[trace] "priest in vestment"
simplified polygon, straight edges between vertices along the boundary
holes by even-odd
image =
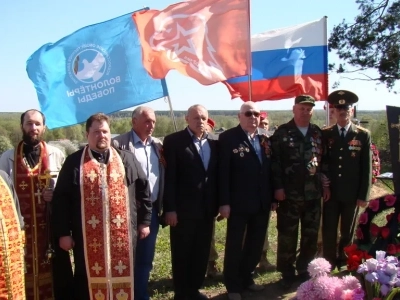
[[[12,181],[4,171],[0,170],[0,299],[11,300],[25,300],[24,269],[24,233],[22,229],[24,225],[20,210],[18,199]]]
[[[59,239],[59,246],[66,251],[73,249],[75,263],[74,282],[75,300],[95,300],[99,299],[122,300],[130,300],[134,299],[133,279],[135,246],[137,237],[144,238],[148,235],[152,209],[149,184],[139,163],[131,152],[123,150],[118,150],[110,146],[111,137],[108,117],[101,112],[90,117],[86,123],[87,146],[69,156],[62,167],[53,197],[53,211],[52,220],[56,235]]]
[[[72,268],[69,254],[54,245],[50,230],[50,203],[53,193],[52,188],[55,184],[57,175],[65,158],[61,150],[44,142],[43,137],[45,130],[45,117],[40,111],[34,109],[24,112],[21,116],[22,141],[16,147],[3,153],[0,158],[0,169],[5,171],[13,180],[25,225],[26,243],[25,265],[26,271],[25,278],[26,300],[70,300],[70,296],[72,281]],[[51,260],[45,253],[52,250],[56,251]]]

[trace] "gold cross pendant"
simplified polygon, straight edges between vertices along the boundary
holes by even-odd
[[[42,194],[39,187],[38,186],[37,193],[36,191],[35,196],[37,196],[38,200],[38,204],[41,204],[41,199],[39,198],[43,195]]]

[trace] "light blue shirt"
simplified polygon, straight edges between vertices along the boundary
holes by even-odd
[[[194,144],[202,160],[205,170],[207,170],[209,164],[211,153],[211,149],[209,143],[207,139],[208,134],[205,132],[201,138],[201,139],[196,138],[189,128],[188,126],[187,129],[192,138]]]
[[[259,159],[260,163],[262,163],[262,151],[259,138],[258,135],[258,130],[257,130],[254,135],[252,139],[251,135],[246,131],[244,131],[248,137],[248,138],[254,149]]]
[[[159,158],[156,151],[156,147],[153,143],[151,136],[147,138],[146,143],[143,142],[132,129],[133,145],[135,149],[135,156],[139,162],[143,170],[146,175],[149,182],[151,194],[151,201],[153,202],[157,200],[159,191],[160,174],[159,163]]]

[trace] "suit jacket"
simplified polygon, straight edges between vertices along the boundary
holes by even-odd
[[[271,204],[273,200],[273,191],[271,171],[271,160],[266,153],[266,149],[261,144],[262,156],[262,164],[260,161],[246,134],[240,125],[219,134],[219,141],[219,205],[230,205],[232,214],[249,213],[256,213],[262,210],[270,210]],[[268,138],[264,135],[259,135],[260,144],[264,140],[269,145]]]
[[[58,148],[52,145],[46,144],[48,154],[50,173],[53,175],[57,175],[61,169],[63,162],[64,164],[65,157],[64,153]],[[9,175],[12,180],[14,180],[13,168],[14,170],[15,149],[10,149],[3,153],[0,157],[0,169],[4,171]],[[56,182],[56,180],[53,181]]]
[[[169,135],[164,138],[164,150],[166,165],[164,199],[164,212],[177,212],[178,218],[188,218],[195,219],[216,216],[218,208],[217,199],[217,137],[209,133],[207,137],[211,152],[209,163],[207,170],[205,169],[201,158],[190,134],[187,129]]]
[[[54,230],[57,237],[70,235],[71,230],[77,239],[82,239],[81,200],[81,192],[80,173],[81,159],[84,149],[82,149],[68,156],[60,172],[59,178],[59,182],[56,186],[53,195],[53,208],[52,221],[54,226]],[[136,234],[137,224],[149,225],[151,221],[152,205],[151,206],[149,183],[139,163],[136,159],[133,154],[128,151],[117,149],[125,168],[126,182],[128,190],[131,212],[131,220],[135,236],[133,240],[136,241]]]
[[[154,148],[159,159],[159,170],[160,174],[159,175],[160,179],[159,184],[159,190],[157,198],[158,212],[161,216],[163,209],[163,205],[164,183],[165,169],[163,164],[161,163],[162,159],[162,148],[163,148],[161,140],[154,137],[152,137]],[[113,146],[118,149],[123,149],[131,151],[134,155],[136,149],[133,144],[133,139],[132,130],[128,132],[118,136],[113,139]]]
[[[323,129],[323,140],[326,148],[323,168],[328,168],[328,176],[330,180],[331,194],[332,201],[345,201],[368,200],[369,193],[371,185],[372,167],[372,161],[370,148],[371,140],[370,133],[362,127],[351,124],[344,140],[341,139],[337,124]]]

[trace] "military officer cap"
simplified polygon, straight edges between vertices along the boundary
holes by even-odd
[[[358,102],[358,96],[352,92],[345,90],[337,90],[328,95],[328,100],[329,104],[331,104],[336,108],[343,108],[347,109],[353,105],[354,103]]]
[[[310,105],[315,106],[315,100],[312,96],[303,94],[304,95],[300,95],[295,98],[295,104],[312,104]]]

